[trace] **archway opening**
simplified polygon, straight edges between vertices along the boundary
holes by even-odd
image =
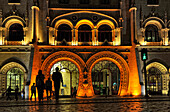
[[[90,30],[92,30],[90,26],[85,24],[81,25],[78,29],[78,41],[81,42],[92,42],[92,31]]]
[[[104,42],[106,40],[109,42],[113,41],[112,40],[112,28],[111,30],[110,26],[106,25],[101,25],[98,30],[98,41],[100,42]]]
[[[25,83],[24,72],[24,71],[17,67],[13,67],[15,68],[11,68],[11,69],[7,71],[7,89],[10,85],[12,90],[13,90],[12,93],[16,92],[15,91],[15,87],[18,86],[19,90],[19,92],[23,91]]]
[[[72,37],[71,28],[69,25],[65,24],[61,24],[58,28],[57,41],[62,41],[64,38],[67,42],[71,42],[72,41]]]
[[[59,95],[62,96],[72,96],[74,91],[76,91],[78,89],[79,75],[79,71],[76,65],[73,63],[69,61],[60,61],[56,63],[52,66],[50,73],[52,77],[53,72],[55,72],[55,68],[58,67],[62,75],[63,79],[64,86],[62,87],[61,85]],[[53,85],[53,92],[54,90],[54,83]]]
[[[148,82],[148,86],[147,90],[149,94],[154,95],[161,95],[162,93],[162,75],[163,73],[158,69],[154,67],[152,67],[148,70],[147,71],[147,76]]]
[[[17,23],[13,24],[9,27],[9,37],[8,41],[20,41],[24,40],[24,35],[23,26]]]
[[[120,71],[116,64],[110,61],[101,61],[94,65],[94,66],[92,70],[92,82],[95,95],[117,95],[118,93],[120,82]]]

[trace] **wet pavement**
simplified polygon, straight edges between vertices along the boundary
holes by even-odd
[[[21,100],[17,101],[11,100],[13,101],[8,101],[1,99],[0,102],[0,112],[170,112],[170,97],[166,96],[158,96],[154,97],[147,98],[141,97],[112,97],[104,98],[106,97],[80,98],[59,98],[61,99],[57,102],[54,100],[49,101],[45,101],[40,103],[32,101],[33,102],[26,100]]]

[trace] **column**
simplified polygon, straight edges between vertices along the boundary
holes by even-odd
[[[34,5],[32,7],[32,23],[33,33],[32,31],[33,35],[33,39],[32,42],[35,43],[39,42],[38,41],[39,25],[39,8],[37,2],[38,1],[34,1]]]
[[[97,28],[94,28],[92,31],[92,39],[93,45],[98,45],[98,34],[97,36],[98,31]]]
[[[129,68],[130,72],[129,73],[129,86],[128,93],[131,95],[141,95],[141,86],[139,80],[139,75],[137,65],[137,60],[135,46],[136,48],[136,40],[137,42],[136,37],[137,37],[136,22],[136,12],[137,8],[133,6],[133,7],[129,9],[130,15],[130,22],[131,30],[130,28],[131,34],[131,40],[132,46],[130,50],[130,55],[128,56]]]

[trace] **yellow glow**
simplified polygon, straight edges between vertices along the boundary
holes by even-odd
[[[59,29],[57,28],[62,24],[66,24],[70,26],[71,28],[72,30],[73,28],[73,26],[72,22],[68,21],[70,20],[64,19],[60,19],[62,20],[58,20],[55,24],[55,28]]]
[[[85,10],[87,11],[80,11],[72,12],[58,16],[55,18],[53,20],[51,24],[52,25],[56,19],[61,18],[59,17],[67,16],[72,14],[83,13],[89,13],[92,14],[90,13],[100,15],[108,18],[114,21],[115,21],[116,25],[116,28],[118,26],[118,22],[112,17],[101,13],[89,11],[88,12],[86,8]]]
[[[137,96],[141,94],[141,91],[134,90],[132,94],[132,95]]]
[[[78,45],[78,41],[72,41],[72,45],[75,46],[77,46]]]
[[[146,45],[147,43],[147,41],[145,41],[140,43],[143,45]]]
[[[94,30],[94,25],[90,20],[84,19],[82,20],[81,20],[76,24],[75,28],[78,29],[80,25],[86,24],[90,26],[92,30],[93,28]]]
[[[101,22],[100,20],[96,26],[97,26],[97,30],[101,25],[107,24],[105,25],[109,25],[111,28],[112,29],[116,28],[115,27],[115,25],[113,24],[114,23],[109,20],[101,20]]]
[[[30,7],[33,9],[37,9],[39,12],[39,7],[35,6]]]
[[[97,46],[98,45],[98,41],[93,41],[93,46]]]

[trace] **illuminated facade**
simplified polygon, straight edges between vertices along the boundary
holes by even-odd
[[[37,0],[30,1],[18,0],[14,2],[3,0],[3,4],[0,8],[0,45],[1,43],[0,50],[0,79],[1,95],[10,84],[13,88],[13,85],[20,85],[20,91],[25,88],[27,98],[29,97],[30,87],[35,81],[38,70],[42,70],[46,80],[52,75],[55,67],[59,67],[64,79],[64,87],[61,87],[60,95],[71,95],[73,88],[77,88],[77,96],[86,96],[91,97],[91,96],[108,94],[109,95],[141,95],[141,88],[140,81],[142,83],[139,64],[138,53],[143,46],[139,46],[137,42],[138,37],[137,26],[140,21],[136,17],[138,7],[135,7],[133,1],[125,0],[88,0],[45,0],[41,1]],[[146,34],[148,37],[148,41],[155,39],[153,38],[149,39],[149,32],[159,31],[159,28],[151,29],[152,26],[150,25]],[[147,66],[148,71],[152,66]],[[157,42],[161,39],[157,38]]]
[[[161,95],[159,94],[166,95],[167,95],[169,90],[168,86],[169,82],[169,61],[170,63],[169,57],[170,53],[169,49],[170,49],[169,45],[170,27],[170,13],[169,11],[170,9],[167,4],[170,4],[170,1],[162,0],[145,0],[147,1],[136,0],[136,6],[138,10],[137,13],[136,17],[137,25],[136,23],[137,29],[136,27],[137,33],[136,39],[137,41],[137,45],[136,50],[138,51],[137,55],[139,55],[138,61],[138,65],[140,80],[142,87],[142,92],[144,95],[144,88],[145,80],[144,82],[143,63],[140,56],[142,47],[143,48],[147,48],[148,54],[148,59],[146,62],[147,80],[148,80],[147,84],[148,84],[147,90],[149,94],[154,95],[154,94]]]

